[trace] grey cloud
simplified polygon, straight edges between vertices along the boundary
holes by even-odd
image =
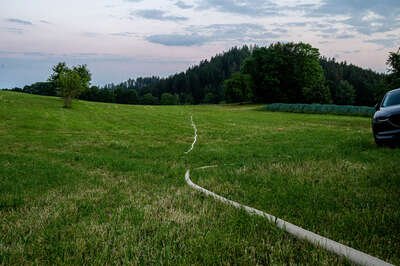
[[[275,28],[271,31],[277,33],[283,33],[281,34],[286,33],[289,31],[285,28],[281,28],[277,27],[279,28]]]
[[[262,42],[268,39],[274,39],[283,36],[283,31],[279,29],[270,31],[266,30],[263,25],[247,23],[249,24],[215,24],[204,26],[187,26],[185,34],[173,34],[151,35],[146,38],[147,41],[168,46],[187,46],[202,45],[206,43],[223,41],[232,43],[255,42]]]
[[[311,9],[315,9],[316,8],[316,4],[297,4],[293,6],[286,6],[285,9],[293,10],[297,11],[301,10],[299,11],[307,11]]]
[[[8,51],[0,50],[0,56],[3,55],[11,55],[18,54],[16,52]]]
[[[391,37],[387,38],[379,38],[371,39],[364,41],[367,43],[371,43],[379,45],[383,47],[390,48],[395,47],[399,45],[400,45],[400,38],[396,37]]]
[[[355,37],[355,35],[349,33],[338,28],[338,25],[335,25],[336,21],[328,20],[323,21],[325,22],[292,22],[277,24],[273,24],[276,26],[280,29],[293,28],[291,27],[307,28],[304,30],[310,30],[319,33],[316,35],[325,38],[334,38],[343,39]]]
[[[188,27],[189,30],[195,32],[202,32],[203,34],[211,36],[213,40],[217,41],[222,40],[238,40],[242,39],[244,40],[248,39],[249,40],[269,38],[274,38],[281,37],[282,33],[267,31],[264,26],[257,24],[247,23],[242,24],[216,24],[205,26],[196,26]]]
[[[357,0],[325,0],[321,6],[316,9],[315,13],[324,15],[325,14],[350,14],[353,12],[358,12],[366,10],[371,10],[380,14],[390,13],[394,10],[399,9],[399,4],[398,0],[382,0],[378,1],[372,0],[367,0],[363,1]]]
[[[26,58],[38,60],[56,60],[61,61],[66,59],[71,60],[78,60],[101,61],[124,61],[135,60],[135,57],[131,57],[124,55],[113,54],[103,53],[59,53],[59,54],[43,52],[31,51],[20,52],[8,51],[0,51],[0,57],[5,56],[9,58]],[[145,60],[150,61],[150,58]],[[141,59],[142,61],[145,59]]]
[[[318,36],[325,39],[332,38],[333,36],[329,34],[320,34],[316,35]]]
[[[182,9],[190,9],[194,7],[194,5],[188,4],[182,1],[177,1],[175,4],[176,6]]]
[[[309,15],[325,17],[328,16],[348,16],[350,18],[340,21],[351,26],[356,30],[361,33],[368,35],[378,32],[385,32],[400,28],[400,21],[396,19],[400,11],[400,5],[398,0],[384,0],[378,1],[368,0],[364,1],[354,0],[325,0],[322,5],[315,9],[310,9],[308,16]]]
[[[354,31],[350,30],[350,32],[346,30],[339,30],[339,28],[335,27],[335,24],[327,24],[317,23],[312,26],[313,31],[318,31],[322,34],[318,35],[324,38],[346,39],[351,39],[356,37],[356,34],[354,34]]]
[[[327,28],[323,28],[319,30],[321,33],[328,34],[333,34],[339,31],[338,30],[338,29],[333,27],[329,27]]]
[[[347,33],[340,33],[338,34],[337,34],[334,36],[338,39],[350,39],[355,37],[355,35]]]
[[[118,32],[116,33],[111,33],[110,35],[114,36],[125,37],[137,37],[138,35],[137,33],[133,32]]]
[[[162,34],[158,35],[151,35],[147,37],[146,36],[146,40],[150,42],[167,46],[190,46],[201,45],[205,43],[210,39],[208,38],[210,37],[193,34]]]
[[[346,50],[342,51],[342,53],[347,54],[351,54],[358,53],[362,50],[356,49],[358,50]]]
[[[166,11],[155,9],[146,9],[142,10],[138,10],[130,13],[133,17],[135,15],[146,19],[150,19],[164,21],[176,21],[174,22],[181,21],[185,21],[189,19],[187,17],[170,15],[165,12]]]
[[[322,44],[327,44],[331,42],[327,41],[320,41],[317,43]]]
[[[78,56],[78,57],[82,56],[86,57],[93,56],[98,56],[102,54],[96,53],[75,53],[71,55],[74,56]]]
[[[398,38],[398,36],[394,34],[389,34],[385,37],[390,38]]]
[[[293,26],[302,27],[309,26],[313,28],[314,29],[322,29],[331,28],[335,26],[333,25],[339,21],[337,20],[324,18],[323,21],[309,21],[291,22],[286,23],[282,24],[278,24],[280,25],[287,26]]]
[[[95,32],[83,32],[82,35],[89,38],[95,38],[101,36],[102,34]]]
[[[384,17],[383,16],[379,17],[366,21],[364,17],[368,16],[368,11],[363,13],[352,15],[354,16],[349,19],[344,21],[346,23],[354,27],[361,33],[368,35],[379,32],[385,32],[390,31],[396,29],[400,27],[400,23],[397,21],[393,20],[390,16]]]
[[[220,12],[240,14],[250,16],[256,16],[275,15],[280,14],[276,4],[271,1],[259,0],[239,0],[241,1],[233,0],[206,0],[204,1],[199,1],[198,6],[199,9],[214,9]]]
[[[325,34],[318,34],[317,36],[321,37],[325,39],[348,39],[355,38],[356,36],[352,34],[344,32],[336,34],[323,33]]]
[[[289,22],[285,24],[282,25],[289,27],[304,27],[308,25],[308,23],[306,22]]]
[[[19,57],[23,56],[24,57],[36,58],[39,57],[44,58],[44,57],[48,58],[56,56],[56,54],[52,53],[43,52],[31,51],[20,52],[8,51],[0,51],[0,56],[6,56]]]
[[[23,34],[25,32],[24,29],[12,27],[3,27],[5,28],[1,28],[3,29],[7,32],[17,34]]]
[[[278,23],[272,24],[280,28],[302,27],[309,27],[314,31],[319,31],[325,33],[331,33],[339,31],[335,24],[338,21],[328,20],[324,20],[324,22],[308,21],[287,22],[285,23]]]
[[[8,22],[9,22],[22,25],[33,25],[33,23],[29,21],[24,20],[16,18],[10,18],[5,20]]]
[[[41,56],[46,55],[44,53],[40,52],[23,52],[23,55],[32,56]]]

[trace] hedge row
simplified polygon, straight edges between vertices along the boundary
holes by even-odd
[[[265,110],[269,111],[286,112],[304,113],[325,114],[349,115],[360,116],[364,116],[371,117],[375,111],[373,107],[361,106],[342,105],[324,104],[296,104],[276,103],[272,103],[274,104],[269,104],[265,106]]]

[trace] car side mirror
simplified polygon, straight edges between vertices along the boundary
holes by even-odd
[[[380,109],[380,105],[378,102],[375,106],[375,110],[378,111]]]

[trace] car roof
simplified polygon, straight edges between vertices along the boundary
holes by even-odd
[[[391,90],[387,92],[388,94],[391,93],[396,92],[400,92],[400,88],[396,88],[398,89]]]

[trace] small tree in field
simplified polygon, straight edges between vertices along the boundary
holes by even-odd
[[[79,74],[72,70],[68,70],[63,72],[59,75],[58,82],[60,93],[64,100],[64,107],[67,108],[71,108],[72,104],[72,99],[78,96],[78,95],[85,90],[83,83]]]
[[[72,104],[72,99],[78,97],[81,93],[89,88],[91,79],[91,74],[88,69],[86,65],[79,65],[72,68],[72,69],[68,68],[66,64],[63,62],[59,63],[53,67],[53,74],[49,77],[49,81],[53,83],[57,88],[59,94],[64,100],[64,108],[71,108]]]

